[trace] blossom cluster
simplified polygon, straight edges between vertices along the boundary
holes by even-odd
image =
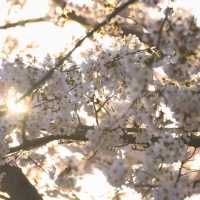
[[[80,127],[85,127],[82,135],[87,143],[84,148],[87,155],[92,152],[91,161],[96,155],[104,159],[109,157],[104,169],[111,184],[119,188],[123,185],[136,188],[139,192],[146,194],[146,199],[164,200],[169,199],[183,199],[190,196],[192,192],[198,192],[199,188],[194,186],[190,178],[182,173],[183,164],[187,161],[188,151],[187,141],[182,138],[198,128],[200,120],[199,102],[200,98],[199,94],[198,65],[199,28],[195,23],[195,19],[189,14],[180,9],[174,8],[162,8],[163,1],[143,1],[141,6],[131,8],[136,12],[129,13],[128,8],[120,17],[129,18],[125,28],[124,24],[117,24],[119,32],[114,29],[105,29],[95,33],[93,38],[86,42],[93,44],[85,50],[80,49],[79,54],[82,61],[74,59],[73,55],[56,68],[49,79],[41,85],[37,85],[48,72],[55,67],[60,58],[56,59],[49,55],[41,62],[29,57],[19,57],[15,60],[1,59],[0,76],[0,90],[1,94],[0,105],[0,164],[4,164],[5,160],[4,156],[8,153],[13,139],[12,135],[17,135],[18,143],[23,144],[36,138],[54,135],[64,135],[69,136],[78,135]],[[64,171],[57,176],[56,185],[73,188],[76,184],[76,166],[72,161]],[[97,17],[101,18],[116,6],[118,1],[114,1],[113,5],[107,1],[97,1],[95,5],[99,5]],[[88,11],[87,5],[82,8],[73,8],[74,13],[79,10],[78,14],[83,14]],[[134,159],[138,150],[142,150],[142,157],[137,163]],[[133,29],[124,29],[130,25],[135,26],[137,31],[133,33]],[[152,9],[160,14],[156,16],[151,15]],[[170,131],[169,124],[174,130]],[[135,23],[128,23],[134,19]],[[172,114],[169,118],[169,109]],[[25,94],[32,89],[30,94]],[[96,14],[90,12],[91,16]],[[92,122],[88,122],[88,117]]]

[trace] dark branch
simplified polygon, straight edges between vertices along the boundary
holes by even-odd
[[[199,148],[200,146],[200,136],[193,135],[189,138],[191,139],[187,142],[186,140],[185,143],[186,143],[190,146],[194,147],[195,148]]]
[[[50,135],[30,140],[26,140],[25,143],[19,145],[14,147],[11,147],[8,154],[11,154],[17,152],[21,150],[31,150],[31,149],[40,147],[50,142],[60,140],[65,140],[75,142],[80,142],[80,141],[84,142],[88,141],[88,138],[86,137],[86,133],[89,129],[90,130],[95,128],[92,126],[86,126],[82,125],[77,128],[75,132],[69,135],[70,134],[54,135]],[[123,145],[132,144],[137,145],[136,140],[136,135],[131,133],[140,133],[144,131],[147,131],[143,128],[127,128],[124,130],[128,133],[122,136],[123,142],[122,147]],[[196,148],[200,147],[200,136],[194,136],[194,135],[189,138],[189,140],[183,140],[186,145]],[[160,128],[159,131],[168,131],[172,132],[181,133],[183,132],[183,130],[178,128]],[[159,137],[152,137],[150,143],[152,143],[159,141]],[[145,148],[149,146],[149,143],[144,143],[146,144],[142,144]]]
[[[36,189],[29,181],[23,173],[21,169],[19,167],[13,166],[8,165],[10,164],[6,164],[0,167],[0,174],[5,173],[3,176],[3,178],[1,184],[1,191],[5,192],[10,196],[9,200],[42,200],[42,198],[41,196]]]
[[[23,26],[30,23],[42,22],[47,20],[49,18],[47,17],[41,17],[39,18],[35,18],[22,20],[15,22],[8,23],[4,25],[0,26],[0,29],[5,29],[12,28],[18,26]]]
[[[160,28],[158,32],[158,37],[156,45],[157,48],[159,48],[161,42],[162,34],[164,27],[169,17],[172,12],[172,8],[170,8],[168,7],[165,11],[165,16],[161,24]]]
[[[85,136],[86,131],[90,128],[86,129],[84,126],[83,128],[79,128],[76,133],[72,133],[71,135],[50,135],[38,138],[31,140],[26,140],[26,142],[20,145],[15,147],[11,147],[9,152],[10,153],[8,154],[17,152],[21,150],[31,150],[31,149],[40,147],[47,144],[47,143],[58,140],[62,140],[82,141],[86,141],[88,140]]]

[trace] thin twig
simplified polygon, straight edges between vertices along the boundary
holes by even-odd
[[[167,7],[165,11],[165,16],[161,24],[160,28],[158,32],[158,39],[156,45],[157,48],[159,48],[161,42],[162,34],[163,30],[165,25],[168,20],[169,17],[172,12],[172,8],[168,7]]]
[[[0,29],[5,29],[12,28],[18,26],[23,26],[27,24],[32,23],[47,21],[48,19],[48,17],[41,17],[39,18],[35,18],[22,20],[15,22],[11,22],[4,25],[0,26]]]
[[[28,156],[28,160],[29,159],[39,168],[45,173],[49,176],[48,170],[47,172],[45,169],[40,165],[42,164],[40,164],[32,158],[30,157],[32,156]]]

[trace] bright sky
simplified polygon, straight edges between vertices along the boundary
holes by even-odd
[[[192,14],[193,13],[197,20],[198,25],[200,26],[200,1],[198,0],[176,0],[177,4],[186,9],[191,10]]]

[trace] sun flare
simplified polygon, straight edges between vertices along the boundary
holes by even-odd
[[[6,104],[9,112],[14,113],[27,113],[28,109],[28,102],[25,100],[23,100],[19,102],[17,102],[17,99],[21,96],[20,94],[16,92],[14,88],[12,88],[8,91],[8,95]]]

